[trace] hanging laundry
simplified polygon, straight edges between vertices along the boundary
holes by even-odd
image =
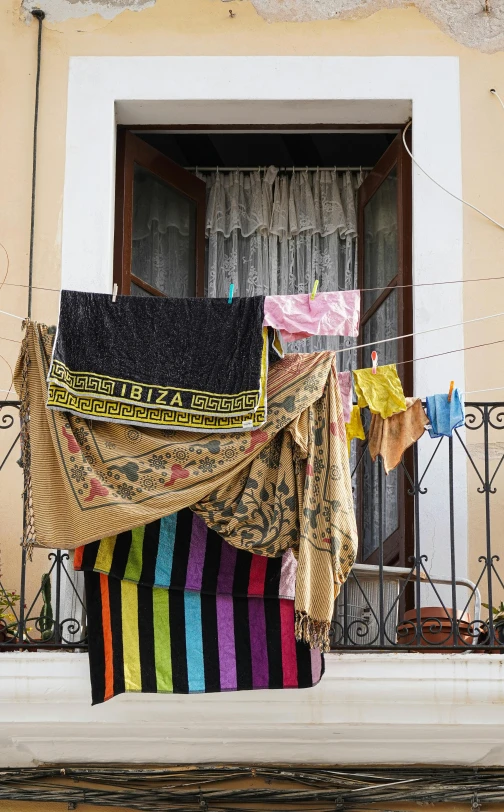
[[[319,293],[313,298],[308,294],[266,296],[264,307],[264,324],[279,330],[284,340],[288,342],[317,335],[358,337],[360,318],[360,290],[349,290],[347,291],[335,291]]]
[[[254,555],[247,551],[234,548],[214,531],[209,529],[201,517],[188,508],[138,528],[76,548],[74,555],[74,570],[91,571],[150,587],[200,591],[207,594],[233,594],[238,597],[272,596],[294,600],[298,562],[289,548],[281,557],[271,558]]]
[[[348,456],[350,456],[351,450],[351,441],[354,439],[366,440],[366,436],[364,430],[361,417],[361,411],[359,406],[354,405],[351,410],[349,422],[345,425],[347,444]]]
[[[376,367],[376,374],[370,367],[353,371],[354,385],[359,407],[368,406],[372,413],[379,414],[382,418],[386,418],[398,412],[406,410],[406,401],[401,382],[397,373],[395,363]]]
[[[397,413],[384,419],[378,414],[372,414],[369,432],[369,450],[373,463],[379,454],[382,458],[386,475],[399,464],[405,451],[422,436],[429,421],[425,414],[421,399],[407,397],[406,402],[406,411]]]
[[[451,402],[448,402],[448,394],[440,394],[426,397],[426,407],[428,419],[431,425],[429,432],[431,438],[439,438],[443,436],[451,437],[453,430],[464,425],[465,420],[465,416],[463,400],[459,389],[455,388],[452,393]]]
[[[84,571],[88,610],[89,656],[93,705],[125,692],[162,693],[195,693],[277,688],[309,688],[320,680],[324,669],[323,656],[320,651],[294,639],[294,593],[296,562],[290,550],[280,558],[266,558],[234,548],[207,527],[203,521],[188,508],[178,513],[120,535],[76,549],[74,560],[74,569]]]
[[[291,547],[299,560],[296,588],[296,619],[298,636],[313,645],[327,647],[335,597],[355,561],[357,538],[341,401],[332,352],[291,355],[271,366],[268,382],[269,416],[262,430],[250,433],[210,435],[196,432],[158,431],[84,419],[45,408],[47,392],[46,377],[54,338],[45,326],[28,322],[15,373],[15,385],[21,401],[21,427],[26,495],[25,544],[68,549],[117,534],[190,506],[217,532],[236,547],[275,558]]]
[[[352,407],[353,394],[352,383],[352,375],[350,371],[338,372],[338,380],[342,402],[344,423],[346,424],[350,422]]]
[[[266,385],[268,365],[268,332],[263,326],[264,297],[236,298],[230,304],[224,300],[121,296],[114,303],[109,295],[78,292],[62,290],[57,336],[49,372],[48,408],[60,410],[88,418],[135,425],[208,431],[241,431],[259,428],[266,420]]]

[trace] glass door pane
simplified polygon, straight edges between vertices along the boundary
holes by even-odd
[[[362,461],[363,469],[363,492],[362,553],[364,560],[377,550],[380,542],[390,537],[399,528],[399,505],[398,470],[396,469],[386,475],[379,461],[373,462],[367,453]],[[363,329],[363,344],[398,336],[398,291],[394,289],[387,297],[368,320]],[[381,365],[396,363],[398,359],[397,342],[376,345]],[[366,409],[363,414],[364,418],[364,428],[367,435],[371,418],[370,414]]]
[[[204,295],[206,183],[170,159],[131,132],[119,131],[117,148],[116,227],[114,242],[114,280],[118,285],[120,294],[190,297]]]
[[[398,222],[397,199],[397,170],[395,166],[390,173],[383,181],[364,208],[364,259],[363,288],[382,288],[387,286],[396,276],[398,272]],[[380,290],[364,292],[364,311],[367,311],[380,295]]]
[[[174,297],[187,297],[196,295],[196,223],[197,211],[195,202],[143,167],[134,164],[133,207],[132,260],[131,274],[167,296]],[[135,291],[132,286],[131,293],[138,293],[138,285]]]
[[[359,287],[377,290],[364,290],[362,298],[361,329],[360,343],[372,345],[361,350],[359,361],[361,367],[371,367],[371,350],[377,349],[379,366],[397,363],[397,367],[406,395],[411,394],[411,365],[402,365],[402,361],[411,358],[411,343],[401,340],[378,344],[385,339],[393,339],[407,332],[412,332],[411,289],[402,287],[411,281],[410,165],[399,134],[359,189]],[[406,561],[409,554],[406,548],[413,537],[406,539],[406,527],[411,528],[410,519],[406,515],[407,504],[404,471],[400,466],[386,476],[379,457],[373,464],[367,451],[362,457],[357,485],[360,533],[360,561],[373,564],[378,563],[380,550],[383,554],[384,565],[393,565]],[[365,431],[369,430],[371,415],[367,409],[362,414]]]

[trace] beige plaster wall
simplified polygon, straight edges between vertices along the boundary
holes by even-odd
[[[58,289],[60,282],[61,221],[65,152],[66,93],[69,56],[76,55],[457,55],[460,60],[462,125],[463,189],[466,198],[504,222],[502,179],[504,175],[504,111],[488,90],[494,86],[504,94],[504,53],[484,54],[456,43],[412,7],[381,11],[365,19],[292,23],[267,23],[248,1],[226,3],[216,0],[160,0],[138,12],[126,10],[109,20],[97,15],[44,24],[34,271],[34,285]],[[0,0],[0,241],[8,252],[10,263],[8,282],[26,285],[28,277],[31,159],[37,25],[24,21],[19,0]],[[503,276],[504,236],[500,230],[467,208],[464,214],[464,277]],[[17,588],[18,544],[20,533],[20,471],[13,458],[0,473],[0,552],[5,585]],[[467,389],[504,386],[504,370],[501,345],[466,353]],[[504,310],[504,281],[465,285],[465,319]],[[495,320],[466,328],[466,345],[504,338],[504,320]],[[40,320],[54,322],[57,315],[57,292],[35,290],[33,315]],[[0,308],[21,315],[26,315],[27,288],[4,286],[0,291]],[[0,314],[0,336],[19,341],[21,323]],[[18,344],[0,340],[0,352],[12,367],[15,361]],[[471,514],[471,538],[476,545],[481,537],[481,515],[476,507]],[[10,373],[6,362],[0,361],[0,389],[10,387]],[[33,584],[39,581],[40,566],[35,566]],[[0,255],[0,280],[6,259]],[[0,435],[0,451],[6,447],[6,438]],[[504,391],[494,394],[504,400]]]

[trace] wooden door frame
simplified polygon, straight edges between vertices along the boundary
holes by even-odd
[[[359,343],[363,343],[363,327],[395,288],[398,292],[398,335],[407,335],[413,333],[412,252],[412,173],[411,160],[405,148],[400,134],[390,146],[367,177],[359,195],[358,214],[358,234],[362,240],[364,233],[364,208],[395,166],[397,172],[398,250],[398,273],[368,309],[364,318],[364,296],[361,301],[362,314]],[[414,552],[414,498],[409,493],[410,483],[404,469],[400,466],[398,482],[399,514],[399,527],[389,538],[387,563],[405,567]],[[398,342],[398,371],[405,393],[410,396],[413,391],[413,339],[411,336]],[[358,256],[358,285],[361,290],[364,286],[364,252],[361,244]],[[409,472],[413,472],[413,452],[410,448],[404,455],[404,465]],[[363,533],[362,504],[358,504],[358,518],[359,539],[362,545]],[[366,559],[366,563],[377,564],[380,556],[377,549]],[[359,366],[370,366],[364,362],[362,349],[359,353]],[[362,489],[362,466],[359,478]]]
[[[205,228],[205,192],[200,188],[201,181],[151,146],[134,135],[129,128],[118,128],[117,134],[114,257],[113,278],[121,294],[130,292],[132,280],[153,295],[162,296],[161,292],[141,280],[132,277],[131,267],[132,261],[132,231],[134,164],[136,163],[161,178],[165,177],[173,187],[196,202],[196,223],[195,246],[196,250],[195,263],[195,294],[199,297],[204,296]]]

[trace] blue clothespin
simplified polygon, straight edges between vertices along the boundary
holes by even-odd
[[[229,287],[229,293],[228,304],[231,304],[232,302],[233,295],[234,289],[234,285],[232,282]]]

